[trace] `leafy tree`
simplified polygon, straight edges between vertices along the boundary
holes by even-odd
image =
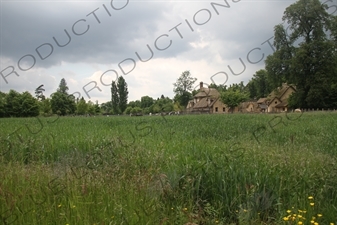
[[[43,86],[43,84],[41,85],[40,86],[36,88],[35,92],[36,98],[41,100],[45,100],[45,95],[44,97],[43,91],[45,91],[45,89],[43,89],[44,84]]]
[[[68,95],[65,94],[57,91],[51,95],[51,105],[52,111],[54,114],[63,115],[71,114],[75,112],[76,108],[75,100],[74,96]]]
[[[82,97],[77,104],[77,111],[76,111],[78,115],[85,115],[88,109],[88,105],[87,104],[83,97]]]
[[[20,113],[19,115],[23,117],[31,117],[38,116],[39,114],[39,107],[37,99],[34,98],[30,93],[26,91],[27,92],[23,92],[20,97],[20,109],[21,107]]]
[[[98,103],[98,102],[97,100],[95,106],[94,104],[95,114],[97,114],[101,113],[101,109]]]
[[[63,115],[71,114],[75,113],[76,109],[75,97],[73,95],[69,95],[67,92],[69,88],[68,87],[64,78],[62,78],[59,87],[56,92],[51,94],[51,105],[52,111],[54,114]]]
[[[128,100],[128,88],[127,84],[125,80],[121,75],[118,79],[117,88],[118,88],[119,104],[119,110],[121,113],[124,112],[127,106]]]
[[[135,107],[131,109],[131,114],[141,113],[142,111],[143,110],[139,107]]]
[[[241,92],[238,90],[231,89],[224,92],[222,92],[220,97],[221,101],[229,107],[233,113],[234,108],[240,104],[242,102],[243,102],[248,99],[248,94],[246,93]]]
[[[59,92],[65,94],[69,94],[67,93],[69,89],[66,82],[64,78],[62,78],[60,82],[59,87],[57,90]]]
[[[6,111],[5,107],[6,103],[5,101],[6,95],[7,94],[0,91],[0,117],[5,117],[6,115]]]
[[[20,115],[21,106],[20,103],[20,93],[14,90],[10,90],[8,94],[5,97],[5,108],[6,116],[15,117],[19,117]]]
[[[330,16],[327,11],[327,5],[321,4],[319,0],[300,0],[290,6],[284,11],[283,21],[288,22],[291,33],[287,34],[286,30],[282,24],[275,27],[274,43],[276,51],[266,59],[266,68],[273,87],[280,86],[284,82],[295,84],[297,91],[292,97],[290,102],[294,106],[303,108],[330,107],[334,104],[329,97],[334,92],[333,88],[333,84],[337,84],[336,71],[336,53],[337,21],[336,17]]]
[[[142,98],[141,96],[141,102],[140,100],[141,104],[140,103],[141,107],[142,108],[144,108],[142,109],[149,107],[154,103],[154,99],[151,97],[147,96],[143,96]]]
[[[113,114],[119,114],[119,98],[117,85],[115,81],[112,82],[111,93],[111,101]]]
[[[257,98],[257,99],[265,97],[274,89],[277,87],[272,88],[272,87],[269,82],[267,71],[263,69],[261,69],[254,74],[253,77],[246,86],[246,88],[245,88],[251,98]]]
[[[184,71],[173,85],[174,85],[174,89],[173,90],[175,94],[175,98],[179,103],[180,105],[185,106],[187,105],[192,95],[191,92],[193,90],[193,86],[197,79],[192,77],[190,72],[188,71]]]
[[[174,101],[178,103],[178,104],[183,106],[187,106],[188,102],[192,99],[193,99],[192,93],[186,91],[181,94],[176,94],[174,98]]]
[[[123,113],[128,105],[128,88],[124,78],[121,76],[120,78],[119,76],[117,83],[114,81],[112,82],[111,93],[111,100],[113,112],[115,114]]]
[[[95,115],[96,114],[95,109],[96,111],[95,105],[89,100],[87,104],[87,113],[89,113],[91,115]]]
[[[51,100],[48,98],[46,98],[46,99],[40,102],[40,110],[42,113],[42,114],[46,116],[51,114],[52,110],[51,105]]]
[[[128,115],[129,114],[130,114],[132,109],[134,108],[130,106],[127,106],[127,107],[124,112],[124,113]]]

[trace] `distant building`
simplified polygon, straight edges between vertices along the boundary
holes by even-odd
[[[199,91],[194,97],[193,95],[193,100],[190,100],[186,108],[187,112],[194,113],[224,113],[229,112],[230,108],[220,100],[220,93],[214,88],[207,88],[203,87],[203,82],[200,82],[200,86]],[[238,112],[238,107],[235,107],[234,112]]]
[[[258,99],[255,103],[254,101],[248,102],[244,102],[241,104],[241,108],[243,108],[243,112],[284,112],[288,111],[288,101],[289,97],[292,93],[296,92],[296,90],[295,86],[286,84],[287,83],[283,83],[282,85],[283,86],[276,89],[270,93],[267,97]]]

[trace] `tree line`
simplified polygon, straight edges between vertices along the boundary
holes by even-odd
[[[232,108],[249,99],[256,100],[263,97],[267,97],[270,92],[286,83],[296,86],[296,92],[291,95],[288,101],[288,108],[337,108],[337,17],[329,14],[327,4],[321,4],[319,0],[299,0],[286,8],[282,19],[284,23],[274,26],[274,42],[275,52],[267,57],[265,61],[265,68],[256,72],[245,86],[243,82],[229,86],[211,84],[209,88],[216,88],[221,94],[221,101]],[[61,115],[77,114],[78,115],[103,113],[104,114],[157,113],[162,112],[183,111],[198,90],[192,88],[197,79],[192,77],[190,71],[184,71],[173,85],[173,91],[175,95],[173,99],[163,96],[156,99],[149,96],[143,96],[138,100],[128,102],[128,89],[127,84],[123,77],[119,77],[117,81],[113,81],[111,85],[111,100],[100,105],[94,103],[90,101],[86,102],[83,97],[79,99],[68,93],[68,88],[65,79],[61,80],[59,87],[48,99],[43,94],[43,84],[35,90],[35,98],[28,92],[19,93],[13,90],[8,93],[0,93],[0,117],[21,117],[56,114]]]

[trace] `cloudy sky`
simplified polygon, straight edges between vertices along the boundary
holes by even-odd
[[[146,95],[156,98],[162,95],[173,98],[173,84],[183,71],[189,70],[197,79],[196,86],[201,80],[205,83],[230,84],[242,81],[246,84],[256,71],[263,68],[266,56],[272,53],[273,29],[276,24],[282,23],[282,16],[285,8],[295,2],[294,0],[271,1],[241,0],[217,0],[209,1],[203,0],[125,0],[97,1],[75,0],[71,1],[61,0],[37,0],[31,1],[1,0],[0,25],[0,91],[7,92],[11,89],[21,92],[26,91],[33,93],[39,85],[44,84],[46,97],[56,91],[61,79],[65,78],[71,93],[78,97],[82,96],[87,100],[103,102],[109,101],[111,97],[110,89],[111,81],[122,75],[128,84],[129,100],[136,100]],[[331,14],[337,5],[336,0],[328,0]]]

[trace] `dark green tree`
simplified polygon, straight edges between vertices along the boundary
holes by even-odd
[[[69,89],[66,82],[64,78],[61,79],[58,89],[57,90],[57,91],[64,94],[68,94],[68,91]]]
[[[154,99],[151,97],[147,96],[143,96],[142,98],[141,96],[141,108],[144,108],[142,109],[149,107],[154,103]]]
[[[35,93],[36,98],[39,100],[45,100],[45,95],[44,97],[43,91],[44,91],[46,90],[42,87],[45,85],[40,85],[40,86],[36,88]]]
[[[5,99],[7,94],[0,91],[0,117],[5,117],[6,115],[6,108],[5,110],[6,103]]]
[[[51,94],[51,105],[52,111],[54,114],[63,115],[71,114],[75,113],[76,109],[76,105],[75,98],[73,95],[69,95],[67,92],[69,88],[68,87],[64,78],[62,78],[58,88],[56,92]]]
[[[23,92],[20,97],[20,108],[21,108],[20,112],[20,116],[23,117],[31,117],[38,116],[39,114],[39,107],[38,100],[33,97],[30,93],[26,91],[27,92]]]
[[[273,55],[268,56],[266,60],[266,69],[274,88],[280,86],[284,82],[295,84],[297,91],[290,99],[289,105],[293,107],[310,108],[315,108],[319,107],[326,108],[332,107],[334,104],[329,97],[334,91],[334,84],[337,84],[336,73],[336,51],[337,21],[336,17],[329,15],[327,11],[327,5],[321,4],[319,0],[300,0],[286,8],[284,13],[283,20],[289,24],[289,34],[283,25],[278,25],[275,27],[274,44],[276,50]]]
[[[113,114],[118,114],[120,113],[119,108],[119,100],[118,89],[117,85],[115,81],[112,82],[111,91],[111,102]]]
[[[88,107],[87,103],[86,102],[83,97],[79,100],[79,101],[76,106],[77,106],[76,114],[77,113],[79,115],[85,115],[87,113]]]
[[[174,89],[173,90],[175,94],[175,100],[177,100],[181,106],[186,106],[192,95],[191,92],[193,90],[193,86],[197,79],[198,78],[193,78],[190,72],[191,71],[184,71],[173,85],[174,85]]]
[[[124,112],[127,106],[128,100],[128,88],[127,84],[125,80],[121,75],[118,79],[117,87],[118,91],[119,101],[119,110],[122,114]]]
[[[8,94],[5,97],[5,107],[6,117],[19,117],[20,115],[21,106],[20,101],[21,101],[20,96],[21,98],[20,93],[14,90],[10,90]]]

